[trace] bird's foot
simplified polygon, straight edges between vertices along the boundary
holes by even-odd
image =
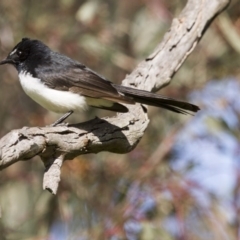
[[[73,112],[74,111],[70,111],[65,114],[52,124],[49,126],[56,127],[54,126],[59,126],[63,125],[64,126],[68,126],[68,123],[64,123],[64,119],[65,121]]]
[[[63,126],[68,127],[69,125],[69,123],[67,122],[63,122],[57,123],[55,122],[49,126],[54,127],[65,127]]]

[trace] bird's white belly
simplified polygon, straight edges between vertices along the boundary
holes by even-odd
[[[78,94],[72,93],[67,91],[63,91],[51,89],[49,88],[41,82],[39,78],[34,78],[31,74],[24,72],[20,72],[19,77],[21,85],[26,94],[39,104],[45,108],[51,111],[59,113],[65,113],[71,110],[74,111],[78,112],[84,110],[86,110],[88,106],[85,97]]]

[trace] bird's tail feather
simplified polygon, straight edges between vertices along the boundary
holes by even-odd
[[[157,94],[146,91],[133,88],[126,87],[121,85],[115,85],[114,83],[114,87],[121,93],[128,97],[133,98],[133,100],[139,103],[145,104],[149,105],[163,108],[178,113],[187,114],[191,114],[188,112],[196,112],[201,109],[197,106],[188,102],[180,101],[162,96],[162,95]]]

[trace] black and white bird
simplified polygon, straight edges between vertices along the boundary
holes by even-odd
[[[200,108],[193,104],[169,98],[146,91],[115,84],[111,82],[84,65],[64,55],[53,51],[47,46],[39,40],[34,40],[27,38],[23,38],[13,49],[9,54],[6,59],[0,62],[0,65],[5,64],[12,64],[17,70],[21,85],[26,94],[43,107],[51,111],[58,113],[64,113],[64,115],[53,124],[54,126],[64,121],[70,115],[74,112],[79,112],[88,108],[88,106],[119,112],[128,112],[128,108],[122,104],[131,104],[140,103],[163,108],[178,113],[188,114],[188,111],[193,112],[197,112]]]

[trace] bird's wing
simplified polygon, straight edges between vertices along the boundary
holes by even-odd
[[[86,97],[95,98],[99,98],[108,100],[116,102],[120,102],[124,103],[133,104],[134,102],[131,97],[127,97],[117,91],[117,90],[112,84],[112,83],[90,69],[81,64],[75,64],[77,65],[66,67],[57,71],[53,72],[49,71],[43,71],[39,73],[39,77],[43,83],[47,86],[52,89],[63,91],[68,91],[79,94]]]

